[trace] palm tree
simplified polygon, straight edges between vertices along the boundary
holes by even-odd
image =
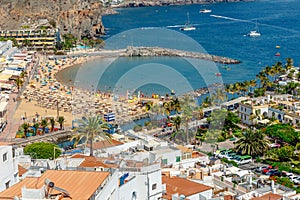
[[[168,116],[170,116],[171,111],[173,110],[173,106],[171,102],[165,102],[163,103],[164,113]]]
[[[253,92],[253,88],[256,86],[257,86],[256,80],[252,79],[251,81],[250,79],[250,86],[251,90],[250,88],[251,92]]]
[[[188,122],[189,123],[193,116],[193,110],[196,106],[195,101],[194,99],[190,98],[190,96],[186,95],[182,98],[181,104],[182,110],[182,118],[185,123],[185,131],[187,142],[188,144],[189,142],[189,136],[188,132],[189,128]]]
[[[145,109],[147,112],[150,111],[153,106],[153,102],[152,101],[148,101],[145,105]]]
[[[93,116],[91,117],[83,117],[80,121],[79,119],[79,124],[81,124],[82,125],[78,127],[76,131],[79,136],[75,136],[76,138],[81,140],[81,139],[85,138],[86,140],[86,142],[88,142],[90,146],[90,156],[93,156],[93,143],[95,140],[105,142],[103,141],[108,141],[110,142],[111,135],[103,130],[108,130],[107,124],[103,122],[101,117],[99,116]]]
[[[60,126],[60,130],[63,130],[63,125],[65,121],[65,118],[63,116],[59,116],[57,120],[57,122],[58,122]]]
[[[35,134],[37,134],[37,131],[40,125],[39,123],[34,123],[33,126],[35,129]]]
[[[212,92],[211,93],[212,98],[214,101],[212,102],[216,105],[219,105],[225,101],[226,99],[227,101],[227,96],[223,89],[219,88],[217,89]]]
[[[179,113],[181,110],[181,106],[180,102],[178,98],[172,98],[171,103],[172,106],[170,107],[174,108],[172,109],[176,111],[176,113]]]
[[[25,137],[26,139],[27,135],[26,135],[30,126],[29,125],[29,124],[25,122],[26,123],[24,123],[20,126],[23,128]]]
[[[26,78],[27,72],[26,71],[22,71],[20,74],[20,78],[24,81],[25,76]]]
[[[293,95],[295,94],[295,90],[299,85],[299,83],[293,82],[289,82],[287,86],[287,91]]]
[[[41,124],[43,131],[43,135],[45,132],[45,130],[48,125],[48,121],[45,119],[42,120],[40,126]]]
[[[238,153],[239,152],[244,155],[250,155],[252,156],[263,155],[264,153],[268,148],[269,141],[265,139],[264,140],[264,135],[259,131],[253,131],[249,129],[247,129],[244,133],[242,137],[235,143],[235,149]]]
[[[293,59],[291,58],[287,58],[286,61],[286,65],[285,66],[287,70],[290,70],[293,66]]]
[[[296,75],[298,81],[300,81],[300,70]]]
[[[54,130],[55,121],[54,118],[50,118],[51,132],[55,131]]]
[[[172,121],[173,125],[175,126],[176,132],[178,132],[180,128],[181,122],[181,117],[179,116],[175,116],[177,117],[173,117],[171,121]]]
[[[18,78],[14,80],[18,90],[18,93],[23,84],[23,80],[19,78]]]

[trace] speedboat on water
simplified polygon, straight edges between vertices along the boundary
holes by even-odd
[[[202,9],[198,12],[203,13],[211,13],[212,11],[213,10],[206,9]]]

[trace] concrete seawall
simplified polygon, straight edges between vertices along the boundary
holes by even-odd
[[[219,63],[226,64],[237,64],[241,62],[238,60],[226,57],[212,55],[204,53],[194,52],[184,51],[180,50],[172,49],[157,47],[128,47],[125,52],[120,54],[120,56],[128,57],[132,56],[133,57],[137,56],[144,57],[165,56],[185,57],[190,58],[194,58],[207,60]]]

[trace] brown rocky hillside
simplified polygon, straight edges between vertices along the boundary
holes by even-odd
[[[42,19],[48,19],[48,21],[54,20],[57,26],[60,30],[62,34],[67,33],[73,33],[78,39],[82,36],[93,36],[96,34],[100,34],[104,32],[104,28],[101,21],[101,17],[105,12],[101,2],[94,0],[0,0],[1,7],[0,8],[0,29],[3,30],[19,29],[26,26],[31,25],[35,29],[38,25],[38,21],[46,21]]]

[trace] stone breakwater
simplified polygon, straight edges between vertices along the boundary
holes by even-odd
[[[129,47],[119,56],[126,56],[131,57],[129,56],[135,57],[137,56],[141,57],[145,57],[166,56],[181,57],[194,58],[201,59],[215,62],[225,64],[235,64],[242,63],[238,60],[226,57],[212,55],[204,53],[194,52],[185,51],[173,49],[164,48],[156,47]]]

